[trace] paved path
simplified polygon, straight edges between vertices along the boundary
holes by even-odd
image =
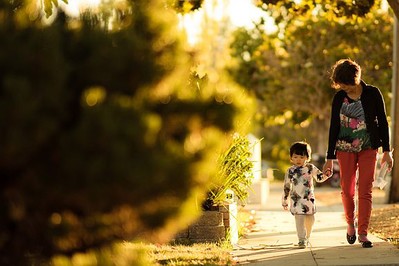
[[[294,218],[291,214],[280,207],[282,188],[282,183],[271,183],[270,192],[267,202],[267,206],[263,208],[258,205],[247,205],[245,209],[252,211],[257,222],[252,232],[240,239],[233,252],[233,256],[239,265],[246,265],[250,266],[259,265],[288,266],[293,265],[297,266],[304,265],[308,266],[317,265],[399,265],[399,249],[391,244],[369,234],[369,239],[374,243],[374,247],[370,249],[362,248],[360,244],[349,245],[346,241],[346,224],[344,220],[339,190],[326,187],[316,188],[317,212],[315,216],[314,230],[310,239],[310,245],[305,249],[298,249]],[[374,208],[385,206],[378,197],[379,191],[376,191],[377,196],[375,201]]]

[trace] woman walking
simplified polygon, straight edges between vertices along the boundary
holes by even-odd
[[[340,167],[341,187],[341,193],[347,226],[346,238],[349,244],[353,244],[356,240],[355,217],[355,196],[356,172],[358,172],[358,239],[364,248],[370,248],[374,246],[367,236],[372,206],[372,185],[374,178],[378,148],[382,147],[383,154],[380,165],[386,163],[390,171],[394,163],[390,151],[389,130],[386,116],[384,100],[380,91],[377,87],[365,83],[361,78],[361,67],[355,62],[349,59],[340,59],[332,68],[331,79],[332,87],[338,90],[333,99],[332,106],[327,155],[326,161],[323,167],[323,173],[333,168],[333,160],[337,158]]]

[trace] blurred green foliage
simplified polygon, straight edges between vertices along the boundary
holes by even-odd
[[[122,240],[140,239],[164,241],[198,214],[197,199],[205,197],[207,186],[217,170],[215,162],[224,142],[239,125],[237,118],[247,109],[246,94],[229,85],[209,82],[192,70],[196,57],[185,50],[179,38],[175,11],[165,8],[162,1],[152,0],[128,1],[125,6],[117,6],[114,13],[84,13],[81,19],[73,19],[58,11],[54,22],[50,23],[27,2],[0,0],[0,161],[0,265],[25,265],[30,258],[45,259],[57,254],[71,255]]]
[[[53,9],[58,7],[59,5],[58,0],[42,0],[41,2],[43,6],[43,9],[46,15],[46,17],[48,17],[52,15]],[[68,2],[68,0],[60,0],[63,2],[67,4]]]
[[[304,0],[300,1],[290,0],[257,0],[257,5],[265,9],[266,9],[272,5],[278,8],[288,9],[290,13],[303,14],[313,11],[316,6],[320,7],[324,10],[328,12],[335,17],[348,17],[357,16],[362,17],[369,13],[375,4],[381,2],[377,0],[360,0],[356,1],[348,0]]]
[[[338,18],[344,17],[348,18],[365,17],[374,9],[380,7],[381,2],[386,2],[379,0],[355,0],[357,1],[349,0],[303,0],[299,1],[293,0],[256,0],[256,5],[262,9],[266,10],[272,6],[276,7],[281,10],[287,10],[290,15],[302,15],[307,13],[311,13],[316,9],[321,8],[324,12],[328,13],[328,16]],[[396,0],[388,0],[386,1],[397,18],[399,15],[399,2]]]
[[[203,3],[203,0],[168,0],[172,2],[173,2],[173,8],[174,8],[180,13],[186,13],[200,9]]]

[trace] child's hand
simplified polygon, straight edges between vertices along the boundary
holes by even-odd
[[[333,173],[330,168],[327,168],[324,172],[323,174],[328,177],[330,177],[334,174]]]

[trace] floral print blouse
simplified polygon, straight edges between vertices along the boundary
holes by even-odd
[[[285,175],[284,182],[284,190],[282,200],[282,206],[288,206],[288,199],[290,199],[290,211],[293,215],[300,214],[308,214],[306,215],[314,214],[316,211],[314,191],[314,186],[313,179],[320,183],[328,179],[328,177],[321,172],[317,167],[310,163],[308,163],[303,166],[298,166],[294,165],[290,167],[287,171]]]
[[[365,116],[361,101],[362,100],[353,100],[345,97],[342,104],[340,112],[340,129],[336,146],[336,150],[340,151],[351,152],[359,152],[363,150],[371,148],[371,144],[370,137],[367,131],[365,120]]]

